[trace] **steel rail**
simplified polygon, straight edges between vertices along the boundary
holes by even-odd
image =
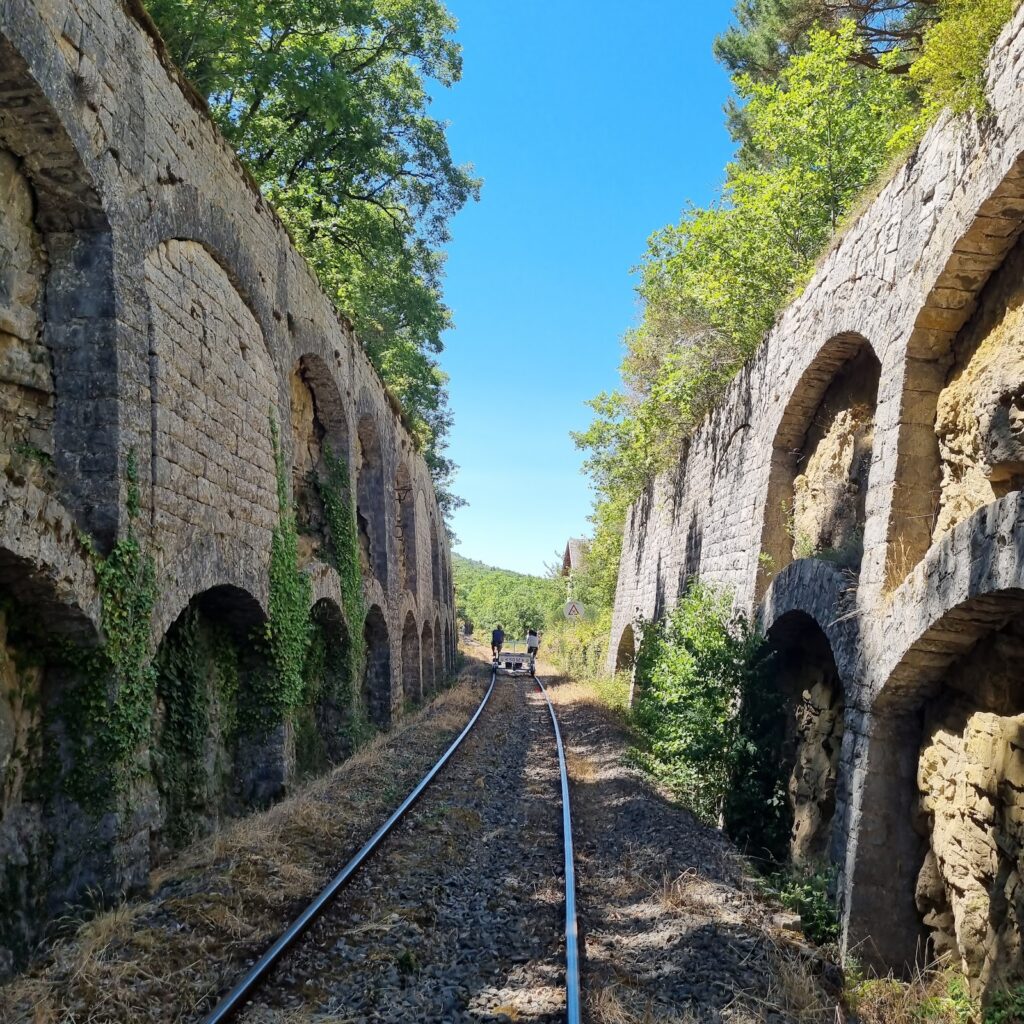
[[[224,997],[204,1020],[204,1024],[219,1024],[231,1018],[280,958],[317,918],[424,790],[457,749],[478,720],[494,689],[496,674],[492,669],[490,684],[478,707],[463,730],[434,765],[387,820],[269,948],[230,992]]]
[[[581,1024],[581,1004],[579,970],[578,931],[576,913],[575,874],[568,777],[563,743],[555,709],[548,693],[539,677],[533,677],[546,700],[554,729],[560,769],[563,829],[565,894],[566,978],[567,1024]]]

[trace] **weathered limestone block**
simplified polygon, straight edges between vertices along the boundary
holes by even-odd
[[[21,173],[14,157],[0,148],[0,449],[4,467],[15,448],[34,450],[51,457],[53,453],[53,381],[51,358],[42,340],[42,311],[46,264],[42,240],[34,224],[34,200],[31,186]]]
[[[835,806],[836,787],[843,732],[843,712],[841,692],[835,683],[834,674],[819,668],[816,679],[808,679],[795,708],[796,759],[788,786],[788,794],[793,813],[793,825],[790,844],[791,857],[795,863],[807,863],[821,858],[826,851],[830,837],[829,833]]]
[[[1020,275],[1024,274],[1024,250],[1018,247],[990,283],[981,308],[964,329],[958,341],[956,361],[948,384],[939,396],[935,429],[939,443],[942,477],[940,505],[933,536],[935,540],[979,508],[1024,485],[1024,309],[1021,304],[1024,293]]]
[[[320,465],[323,444],[326,430],[318,415],[314,393],[301,368],[296,366],[290,377],[291,423],[293,444],[292,461],[292,483],[299,536],[299,552],[300,564],[305,565],[322,558],[321,554],[326,536],[326,520],[317,488],[316,474]]]
[[[918,765],[919,827],[928,837],[929,851],[917,880],[916,901],[937,953],[954,952],[977,991],[1019,975],[1024,906],[1021,878],[1024,867],[1024,789],[1024,714],[1012,714],[1022,695],[1011,692],[1020,681],[1014,674],[1024,654],[1024,638],[1013,627],[967,659],[947,680],[948,691],[930,711]]]

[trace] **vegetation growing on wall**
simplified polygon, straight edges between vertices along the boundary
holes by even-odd
[[[84,806],[97,813],[110,807],[131,780],[138,750],[148,739],[155,688],[155,672],[151,662],[149,648],[152,614],[156,598],[155,566],[151,557],[144,552],[135,530],[140,501],[136,454],[131,450],[126,459],[126,529],[108,555],[102,557],[85,535],[81,539],[93,558],[102,609],[101,621],[103,640],[101,647],[85,652],[65,648],[64,659],[75,662],[83,677],[69,696],[68,721],[76,723],[70,734],[75,752],[74,766],[68,782],[69,790]]]
[[[271,414],[270,423],[275,462],[279,517],[272,534],[269,576],[268,616],[263,635],[274,672],[256,673],[246,692],[242,713],[246,729],[257,733],[267,731],[283,720],[302,704],[306,681],[305,672],[312,631],[311,617],[312,589],[310,579],[299,567],[296,518],[288,490],[288,470],[281,445],[276,419]]]
[[[983,59],[1019,0],[866,0],[862,3],[834,4],[819,0],[739,0],[736,26],[718,39],[717,54],[735,74],[730,126],[739,147],[718,201],[703,209],[689,205],[680,221],[652,235],[640,269],[641,324],[627,334],[622,389],[593,399],[594,423],[574,440],[589,453],[584,467],[596,485],[594,562],[605,565],[598,573],[613,591],[626,512],[653,476],[674,464],[695,427],[715,404],[772,325],[783,304],[806,282],[815,262],[859,200],[947,106],[959,112],[983,106]]]
[[[349,472],[345,459],[326,446],[323,455],[324,470],[316,478],[329,533],[328,559],[339,574],[344,615],[348,628],[348,645],[343,655],[347,661],[344,672],[349,692],[346,698],[351,707],[354,701],[355,681],[363,677],[366,659],[366,646],[363,628],[366,612],[363,594],[358,532],[354,509],[349,494]],[[369,731],[366,708],[355,707],[350,721],[351,745],[356,746]],[[328,651],[324,653],[329,661],[333,655]]]
[[[202,814],[209,809],[209,792],[216,788],[207,759],[207,743],[214,738],[225,751],[230,750],[234,739],[239,685],[239,649],[225,627],[205,621],[199,609],[190,607],[165,640],[155,658],[156,692],[164,711],[154,757],[154,768],[166,811],[166,830],[172,845],[181,846],[196,837]],[[226,773],[229,765],[218,766]]]
[[[351,318],[372,360],[409,415],[435,479],[442,508],[449,511],[455,501],[448,488],[454,467],[444,453],[450,423],[445,376],[436,363],[443,331],[451,326],[451,316],[441,297],[444,247],[451,218],[480,188],[469,167],[456,165],[449,150],[445,124],[429,116],[430,87],[453,85],[461,76],[461,50],[454,40],[455,20],[439,0],[390,0],[386,3],[337,0],[269,4],[261,0],[146,0],[175,61],[206,99],[213,117],[290,230],[300,250],[316,269],[326,291]]]

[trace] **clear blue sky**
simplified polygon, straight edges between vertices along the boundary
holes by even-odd
[[[720,183],[731,149],[721,110],[729,92],[729,80],[710,54],[713,37],[729,23],[732,0],[693,4],[667,0],[447,0],[458,20],[465,67],[462,82],[435,98],[434,114],[451,122],[449,138],[457,160],[472,162],[485,181],[481,200],[456,217],[448,259],[446,295],[458,327],[448,334],[441,364],[449,374],[454,425],[449,453],[460,466],[454,489],[470,503],[453,519],[460,554],[506,568],[538,574],[570,536],[586,535],[591,496],[569,433],[589,423],[588,397],[616,385],[624,332],[638,317],[631,268],[639,262],[649,233],[677,219],[687,199],[706,204]]]

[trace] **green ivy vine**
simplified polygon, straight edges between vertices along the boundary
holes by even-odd
[[[156,598],[155,566],[151,557],[145,553],[134,527],[140,511],[137,458],[133,449],[126,457],[126,530],[107,556],[100,555],[88,537],[82,538],[93,562],[101,603],[102,646],[78,656],[83,678],[69,699],[75,712],[68,719],[77,723],[71,737],[76,758],[68,780],[69,791],[89,810],[98,813],[108,809],[137,774],[136,752],[148,740],[155,689],[155,672],[149,656],[152,614]]]
[[[349,470],[344,457],[333,452],[328,444],[323,451],[323,469],[317,476],[317,488],[323,507],[329,535],[327,555],[339,576],[344,615],[349,631],[349,642],[346,653],[347,665],[345,673],[349,691],[345,696],[353,712],[349,721],[350,745],[354,749],[372,733],[366,709],[354,699],[355,680],[361,679],[365,668],[366,648],[363,627],[366,613],[355,510],[349,497]]]
[[[191,607],[161,645],[155,660],[156,691],[164,710],[154,764],[160,788],[168,807],[167,830],[173,844],[181,845],[195,837],[201,814],[210,802],[211,784],[216,787],[216,780],[211,780],[206,757],[207,741],[212,732],[218,735],[223,747],[230,749],[234,735],[239,677],[239,651],[229,632],[222,626],[208,622],[197,608]]]
[[[270,424],[275,463],[279,518],[272,535],[269,586],[268,618],[262,636],[274,672],[255,673],[242,714],[245,727],[252,733],[265,733],[294,713],[302,704],[306,688],[307,657],[312,635],[312,587],[308,576],[300,570],[298,558],[298,532],[295,512],[288,493],[288,473],[276,418],[271,414]]]

